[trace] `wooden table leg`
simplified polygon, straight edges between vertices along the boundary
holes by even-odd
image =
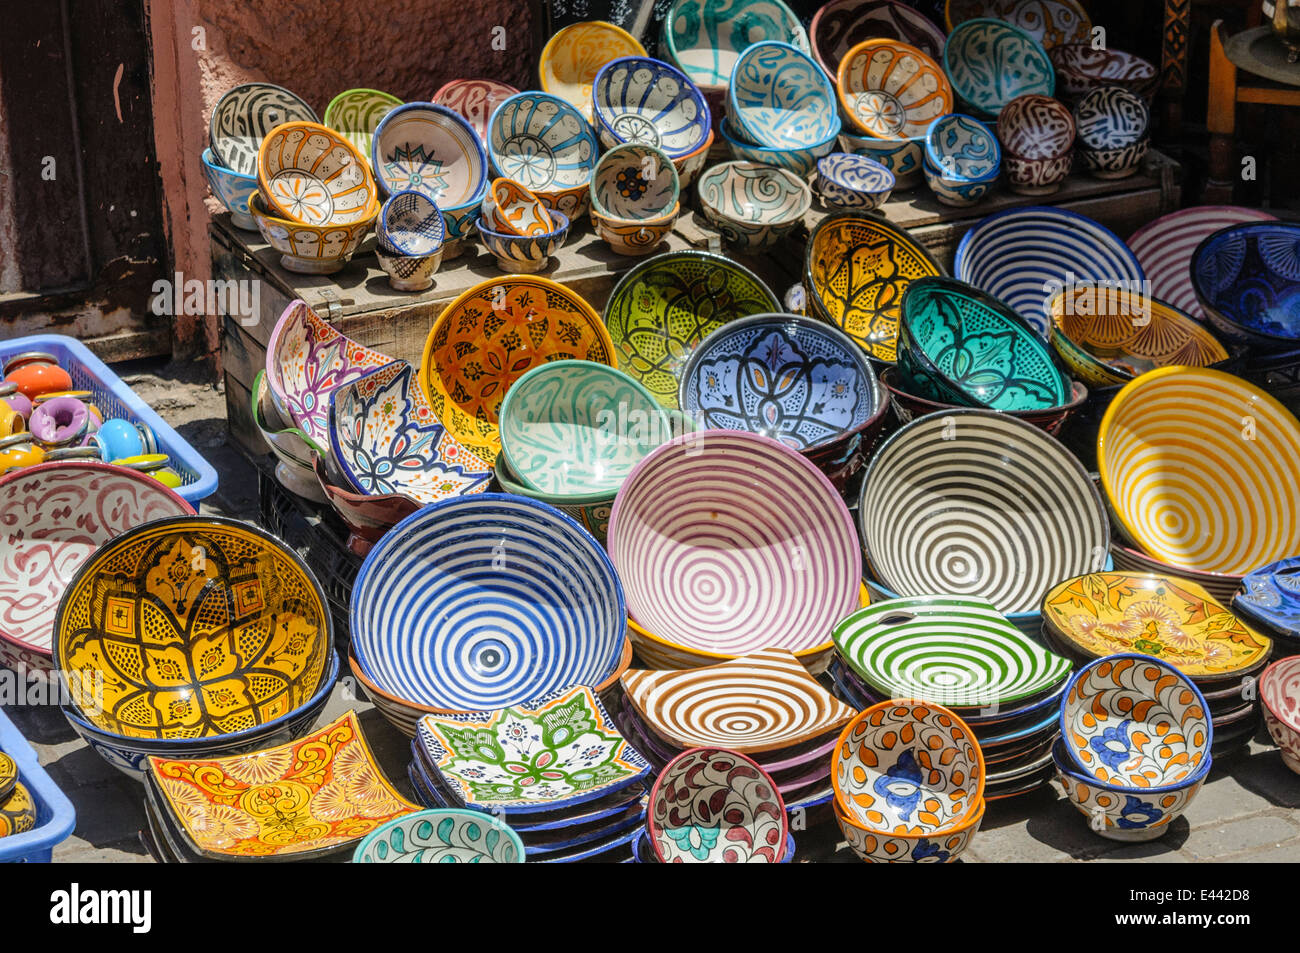
[[[1162,40],[1161,97],[1164,109],[1162,133],[1166,139],[1176,139],[1181,133],[1183,102],[1186,90],[1187,75],[1186,68],[1191,0],[1164,0],[1164,28]]]
[[[1224,45],[1227,38],[1227,31],[1223,20],[1217,20],[1211,29],[1207,125],[1210,135],[1209,178],[1205,190],[1205,202],[1213,204],[1232,201],[1234,186],[1239,177],[1234,139],[1237,98],[1237,69],[1226,55]]]

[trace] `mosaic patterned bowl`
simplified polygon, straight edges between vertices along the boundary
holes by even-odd
[[[222,166],[244,176],[256,175],[258,151],[266,135],[277,126],[291,122],[319,122],[318,117],[308,104],[287,89],[267,83],[255,82],[235,86],[222,95],[214,106],[209,123],[209,144],[216,159]]]
[[[1101,179],[1117,179],[1132,175],[1137,171],[1149,147],[1148,131],[1150,116],[1146,101],[1136,94],[1120,87],[1101,86],[1088,92],[1075,104],[1074,113],[1078,142],[1078,154],[1091,174]]]
[[[775,148],[797,149],[816,145],[840,132],[834,86],[810,55],[788,43],[768,41],[756,43],[744,50],[734,65],[728,88],[728,117],[736,133],[757,145]]]
[[[789,149],[758,146],[741,139],[732,128],[728,118],[722,118],[719,129],[733,159],[776,166],[803,178],[812,173],[818,160],[834,150],[837,142],[837,136],[832,135],[823,142],[812,146]]]
[[[963,22],[951,31],[944,49],[943,66],[957,96],[980,115],[997,117],[1004,106],[1017,97],[1029,93],[1052,96],[1055,89],[1055,77],[1052,64],[1042,46],[1027,32],[997,19],[977,18]]]
[[[485,494],[446,500],[427,506],[394,528],[366,557],[355,584],[350,613],[353,658],[360,670],[389,694],[430,708],[451,711],[480,711],[515,705],[573,685],[596,685],[618,668],[626,637],[626,605],[614,567],[594,539],[566,516],[548,505],[516,496]]]
[[[243,175],[221,166],[210,148],[205,148],[200,159],[212,193],[230,213],[232,224],[239,228],[251,231],[257,231],[257,225],[250,214],[248,202],[251,195],[257,188],[257,175]]]
[[[277,126],[263,139],[258,155],[258,177],[259,191],[272,212],[294,221],[312,225],[346,225],[374,221],[379,209],[378,189],[366,159],[342,135],[318,123],[298,122]]]
[[[268,245],[281,254],[280,265],[293,273],[320,275],[333,274],[343,269],[368,235],[373,219],[345,226],[332,224],[314,226],[279,217],[268,209],[262,201],[258,190],[249,196],[249,210],[258,230]]]
[[[576,188],[589,184],[599,156],[599,147],[595,135],[583,115],[565,100],[547,93],[525,92],[510,98],[497,107],[490,121],[487,149],[493,167],[499,174],[515,180],[536,193]]]
[[[418,811],[392,820],[368,835],[357,847],[353,857],[353,863],[524,863],[524,846],[518,835],[503,821],[479,812],[441,808]]]
[[[731,0],[721,3],[704,0],[675,0],[663,18],[661,46],[669,59],[699,85],[726,88],[741,52],[752,44],[767,41],[788,43],[804,51],[809,49],[807,35],[797,16],[780,0]]]
[[[886,166],[869,157],[844,153],[832,153],[818,161],[813,188],[828,209],[851,209],[874,210],[888,200],[896,183],[896,177]]]
[[[495,257],[501,271],[511,274],[534,274],[547,268],[551,257],[565,244],[571,228],[571,222],[562,212],[552,209],[548,213],[553,226],[551,230],[534,236],[523,236],[501,233],[492,229],[481,219],[478,225],[478,232],[485,246]]]
[[[482,79],[459,79],[450,81],[436,91],[430,99],[433,103],[447,107],[460,114],[471,126],[485,145],[488,139],[490,119],[498,105],[521,91],[514,87],[496,80]]]
[[[487,181],[487,157],[477,133],[459,113],[445,106],[415,102],[391,110],[375,130],[372,142],[371,160],[376,178],[385,195],[409,189],[423,192],[442,209],[459,208],[481,194]]]
[[[902,295],[913,280],[944,274],[943,269],[920,244],[903,230],[872,214],[847,211],[828,215],[813,229],[805,251],[804,283],[813,313],[844,331],[872,357],[885,362],[894,362],[896,355],[899,313]]]
[[[902,424],[938,411],[961,408],[969,405],[936,401],[911,393],[903,383],[896,367],[887,367],[879,374],[879,379],[893,406],[895,415]],[[1008,413],[1043,430],[1053,436],[1059,436],[1065,425],[1083,406],[1089,395],[1088,387],[1077,381],[1073,381],[1070,399],[1060,406],[1041,410]]]
[[[837,81],[841,106],[852,124],[867,135],[884,139],[907,139],[924,136],[934,120],[952,111],[953,103],[952,87],[939,64],[915,47],[889,39],[867,40],[848,51],[839,65]]]
[[[881,139],[842,133],[838,140],[840,149],[846,153],[871,159],[879,163],[895,175],[895,190],[911,189],[922,181],[923,169],[924,135],[909,139]]]
[[[677,172],[670,157],[658,147],[642,144],[626,144],[611,149],[598,161],[591,183],[592,212],[602,216],[625,220],[656,220],[668,215],[678,204],[681,189]]]
[[[491,478],[491,463],[456,441],[429,406],[410,363],[396,360],[340,386],[328,396],[328,442],[341,473],[353,490],[367,496],[404,495],[422,505],[451,497],[483,492]]]
[[[782,863],[787,845],[789,825],[785,804],[774,782],[757,764],[739,753],[715,748],[692,748],[672,760],[658,777],[651,792],[646,826],[654,853],[662,863]]]
[[[1159,71],[1156,66],[1133,54],[1117,49],[1095,49],[1090,41],[1063,44],[1050,48],[1048,52],[1057,77],[1058,91],[1065,100],[1074,101],[1100,86],[1120,86],[1139,95],[1150,102],[1159,84]]]
[[[1143,842],[1162,837],[1169,829],[1170,823],[1182,814],[1203,785],[1207,775],[1203,772],[1183,783],[1163,786],[1157,791],[1135,786],[1118,790],[1099,783],[1094,777],[1083,772],[1070,760],[1065,743],[1058,739],[1052,747],[1052,757],[1060,783],[1072,805],[1089,820],[1089,829],[1108,839],[1127,842]]]
[[[703,174],[697,184],[699,200],[706,219],[718,230],[729,245],[739,250],[754,252],[773,247],[785,239],[800,225],[812,202],[812,194],[807,184],[789,171],[757,163],[733,161],[716,165]]]
[[[1078,772],[1111,791],[1138,788],[1153,792],[1169,786],[1181,786],[1205,776],[1209,770],[1213,731],[1206,702],[1197,687],[1168,663],[1145,655],[1115,654],[1092,662],[1075,672],[1063,701],[1060,715],[1061,739],[1066,761]]]
[[[1242,580],[1241,590],[1231,598],[1233,611],[1251,624],[1290,644],[1300,639],[1300,567],[1300,557],[1293,557],[1274,562],[1246,574]]]
[[[381,205],[376,227],[377,241],[380,249],[392,255],[419,256],[433,255],[441,250],[446,234],[444,218],[437,205],[422,192],[415,190],[406,190],[394,194]]]
[[[402,105],[402,100],[388,93],[368,88],[357,88],[344,91],[331,100],[324,113],[323,124],[342,135],[368,163],[375,130],[382,119],[395,107]]]
[[[1264,673],[1260,680],[1260,696],[1265,722],[1271,737],[1280,750],[1283,762],[1295,773],[1300,774],[1300,657],[1292,656],[1275,661]]]
[[[729,321],[755,314],[779,312],[781,305],[770,289],[746,268],[728,259],[698,251],[668,252],[644,261],[625,274],[613,290],[604,311],[604,323],[613,342],[619,368],[645,386],[666,409],[677,409],[680,375],[694,350],[706,336]]]
[[[897,0],[832,0],[820,7],[814,15],[809,30],[812,53],[829,77],[835,80],[840,64],[851,48],[869,40],[881,38],[899,41],[919,49],[929,57],[936,60],[941,57],[946,34],[921,12]]]
[[[580,359],[615,365],[615,347],[604,324],[586,301],[566,287],[537,276],[522,275],[485,281],[464,292],[445,309],[433,326],[426,341],[419,380],[433,413],[463,446],[492,463],[500,450],[498,424],[500,404],[509,386],[533,365],[557,360]]]
[[[571,23],[556,32],[541,51],[538,66],[541,90],[559,96],[580,111],[589,123],[594,123],[592,92],[601,68],[615,59],[626,57],[646,57],[646,50],[635,37],[614,24],[598,20]]]
[[[702,92],[684,73],[672,66],[641,54],[608,61],[600,70],[590,96],[602,144],[609,148],[620,144],[635,143],[653,146],[675,159],[689,155],[702,147],[712,130],[712,117]]]
[[[1192,287],[1212,326],[1225,340],[1244,343],[1267,355],[1300,347],[1300,225],[1284,222],[1255,222],[1226,227],[1203,239],[1191,258]]]

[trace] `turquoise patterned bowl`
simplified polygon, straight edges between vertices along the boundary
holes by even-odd
[[[501,448],[510,469],[529,489],[551,495],[576,495],[616,492],[632,468],[648,453],[671,436],[671,423],[653,395],[634,379],[616,369],[588,361],[564,360],[538,365],[518,379],[507,392],[500,411]]]
[[[879,163],[895,175],[895,190],[905,190],[919,185],[923,178],[924,136],[908,139],[880,139],[843,132],[838,139],[840,149],[845,153],[869,158]]]
[[[696,83],[704,87],[726,88],[738,57],[749,45],[762,41],[788,42],[805,51],[809,49],[808,37],[798,18],[787,5],[777,0],[674,0],[663,19],[660,47],[670,61],[679,67]]]
[[[212,192],[231,214],[232,224],[239,228],[250,231],[257,231],[258,227],[249,210],[249,199],[258,186],[256,175],[244,175],[227,168],[220,164],[210,148],[205,148],[200,159]]]
[[[747,48],[735,63],[728,90],[728,115],[734,131],[754,144],[774,148],[797,149],[815,145],[838,133],[841,127],[834,88],[824,72],[808,54],[784,42],[759,42]]]
[[[678,174],[670,156],[655,146],[643,144],[624,144],[610,149],[597,163],[591,183],[591,201],[593,211],[600,216],[628,221],[653,220],[665,217],[677,204],[681,193]]]
[[[839,135],[833,134],[824,141],[812,146],[788,149],[758,146],[745,141],[737,136],[729,118],[723,118],[719,130],[729,149],[733,159],[771,165],[784,169],[802,178],[806,177],[814,171],[818,159],[834,151]]]
[[[1021,411],[1059,407],[1069,401],[1072,387],[1053,362],[1049,345],[1022,319],[1001,302],[965,283],[947,277],[915,279],[903,294],[899,327],[898,367],[908,391],[931,400],[1003,411]]]
[[[352,863],[525,863],[525,850],[521,839],[504,821],[480,811],[456,809],[432,809],[406,814],[382,825],[363,839],[354,852]]]
[[[749,252],[770,248],[789,235],[802,221],[811,206],[812,193],[805,181],[786,170],[758,163],[734,161],[714,166],[700,177],[697,188],[701,208],[706,218],[733,248]]]
[[[957,184],[985,182],[997,178],[1001,165],[1001,146],[995,133],[983,123],[969,116],[953,113],[938,118],[928,127],[925,148],[925,158],[945,183]]]
[[[943,54],[943,66],[957,96],[979,115],[996,117],[1007,103],[1019,96],[1032,93],[1052,97],[1055,90],[1055,72],[1046,51],[1030,34],[999,19],[975,18],[958,24],[948,37]]]

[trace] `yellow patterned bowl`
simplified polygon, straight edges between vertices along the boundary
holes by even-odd
[[[1235,376],[1205,368],[1166,367],[1151,371],[1127,384],[1111,402],[1098,431],[1098,463],[1102,485],[1124,534],[1140,548],[1163,562],[1200,571],[1239,574],[1300,552],[1300,484],[1300,423],[1274,398]]]
[[[1228,352],[1212,333],[1184,313],[1165,302],[1121,289],[1095,289],[1091,287],[1070,287],[1055,294],[1047,305],[1053,324],[1050,335],[1052,345],[1073,376],[1094,388],[1121,386],[1144,372],[1163,366],[1211,366],[1229,358]]]
[[[541,90],[561,97],[578,109],[589,123],[593,121],[592,87],[597,74],[604,65],[617,58],[632,56],[646,56],[647,52],[636,38],[616,25],[602,21],[585,21],[571,24],[556,32],[542,50],[539,63]]]
[[[463,293],[445,309],[433,326],[425,344],[419,379],[430,405],[452,435],[473,452],[493,463],[500,451],[498,424],[500,406],[508,387],[534,365],[557,360],[589,360],[616,367],[614,345],[600,317],[583,298],[565,286],[538,276],[517,275],[484,281]]]
[[[270,210],[292,221],[314,226],[333,225],[343,226],[373,221],[379,210],[378,188],[368,161],[343,134],[320,124],[309,122],[290,122],[275,127],[262,141],[257,158],[258,190]]]

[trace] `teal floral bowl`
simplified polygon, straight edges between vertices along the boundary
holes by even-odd
[[[653,395],[633,378],[613,368],[590,361],[564,360],[538,365],[518,379],[507,392],[500,411],[501,449],[510,469],[525,486],[542,493],[561,496],[616,492],[639,460],[671,436],[671,423]]]
[[[963,282],[949,278],[935,277],[914,280],[903,294],[899,326],[898,367],[908,391],[933,400],[1002,411],[1022,411],[1062,406],[1070,399],[1071,386],[1053,362],[1049,346],[1025,321],[998,300]]]
[[[525,849],[520,837],[504,822],[484,812],[458,809],[433,809],[403,815],[377,828],[358,845],[353,856],[353,863],[525,863]]]

